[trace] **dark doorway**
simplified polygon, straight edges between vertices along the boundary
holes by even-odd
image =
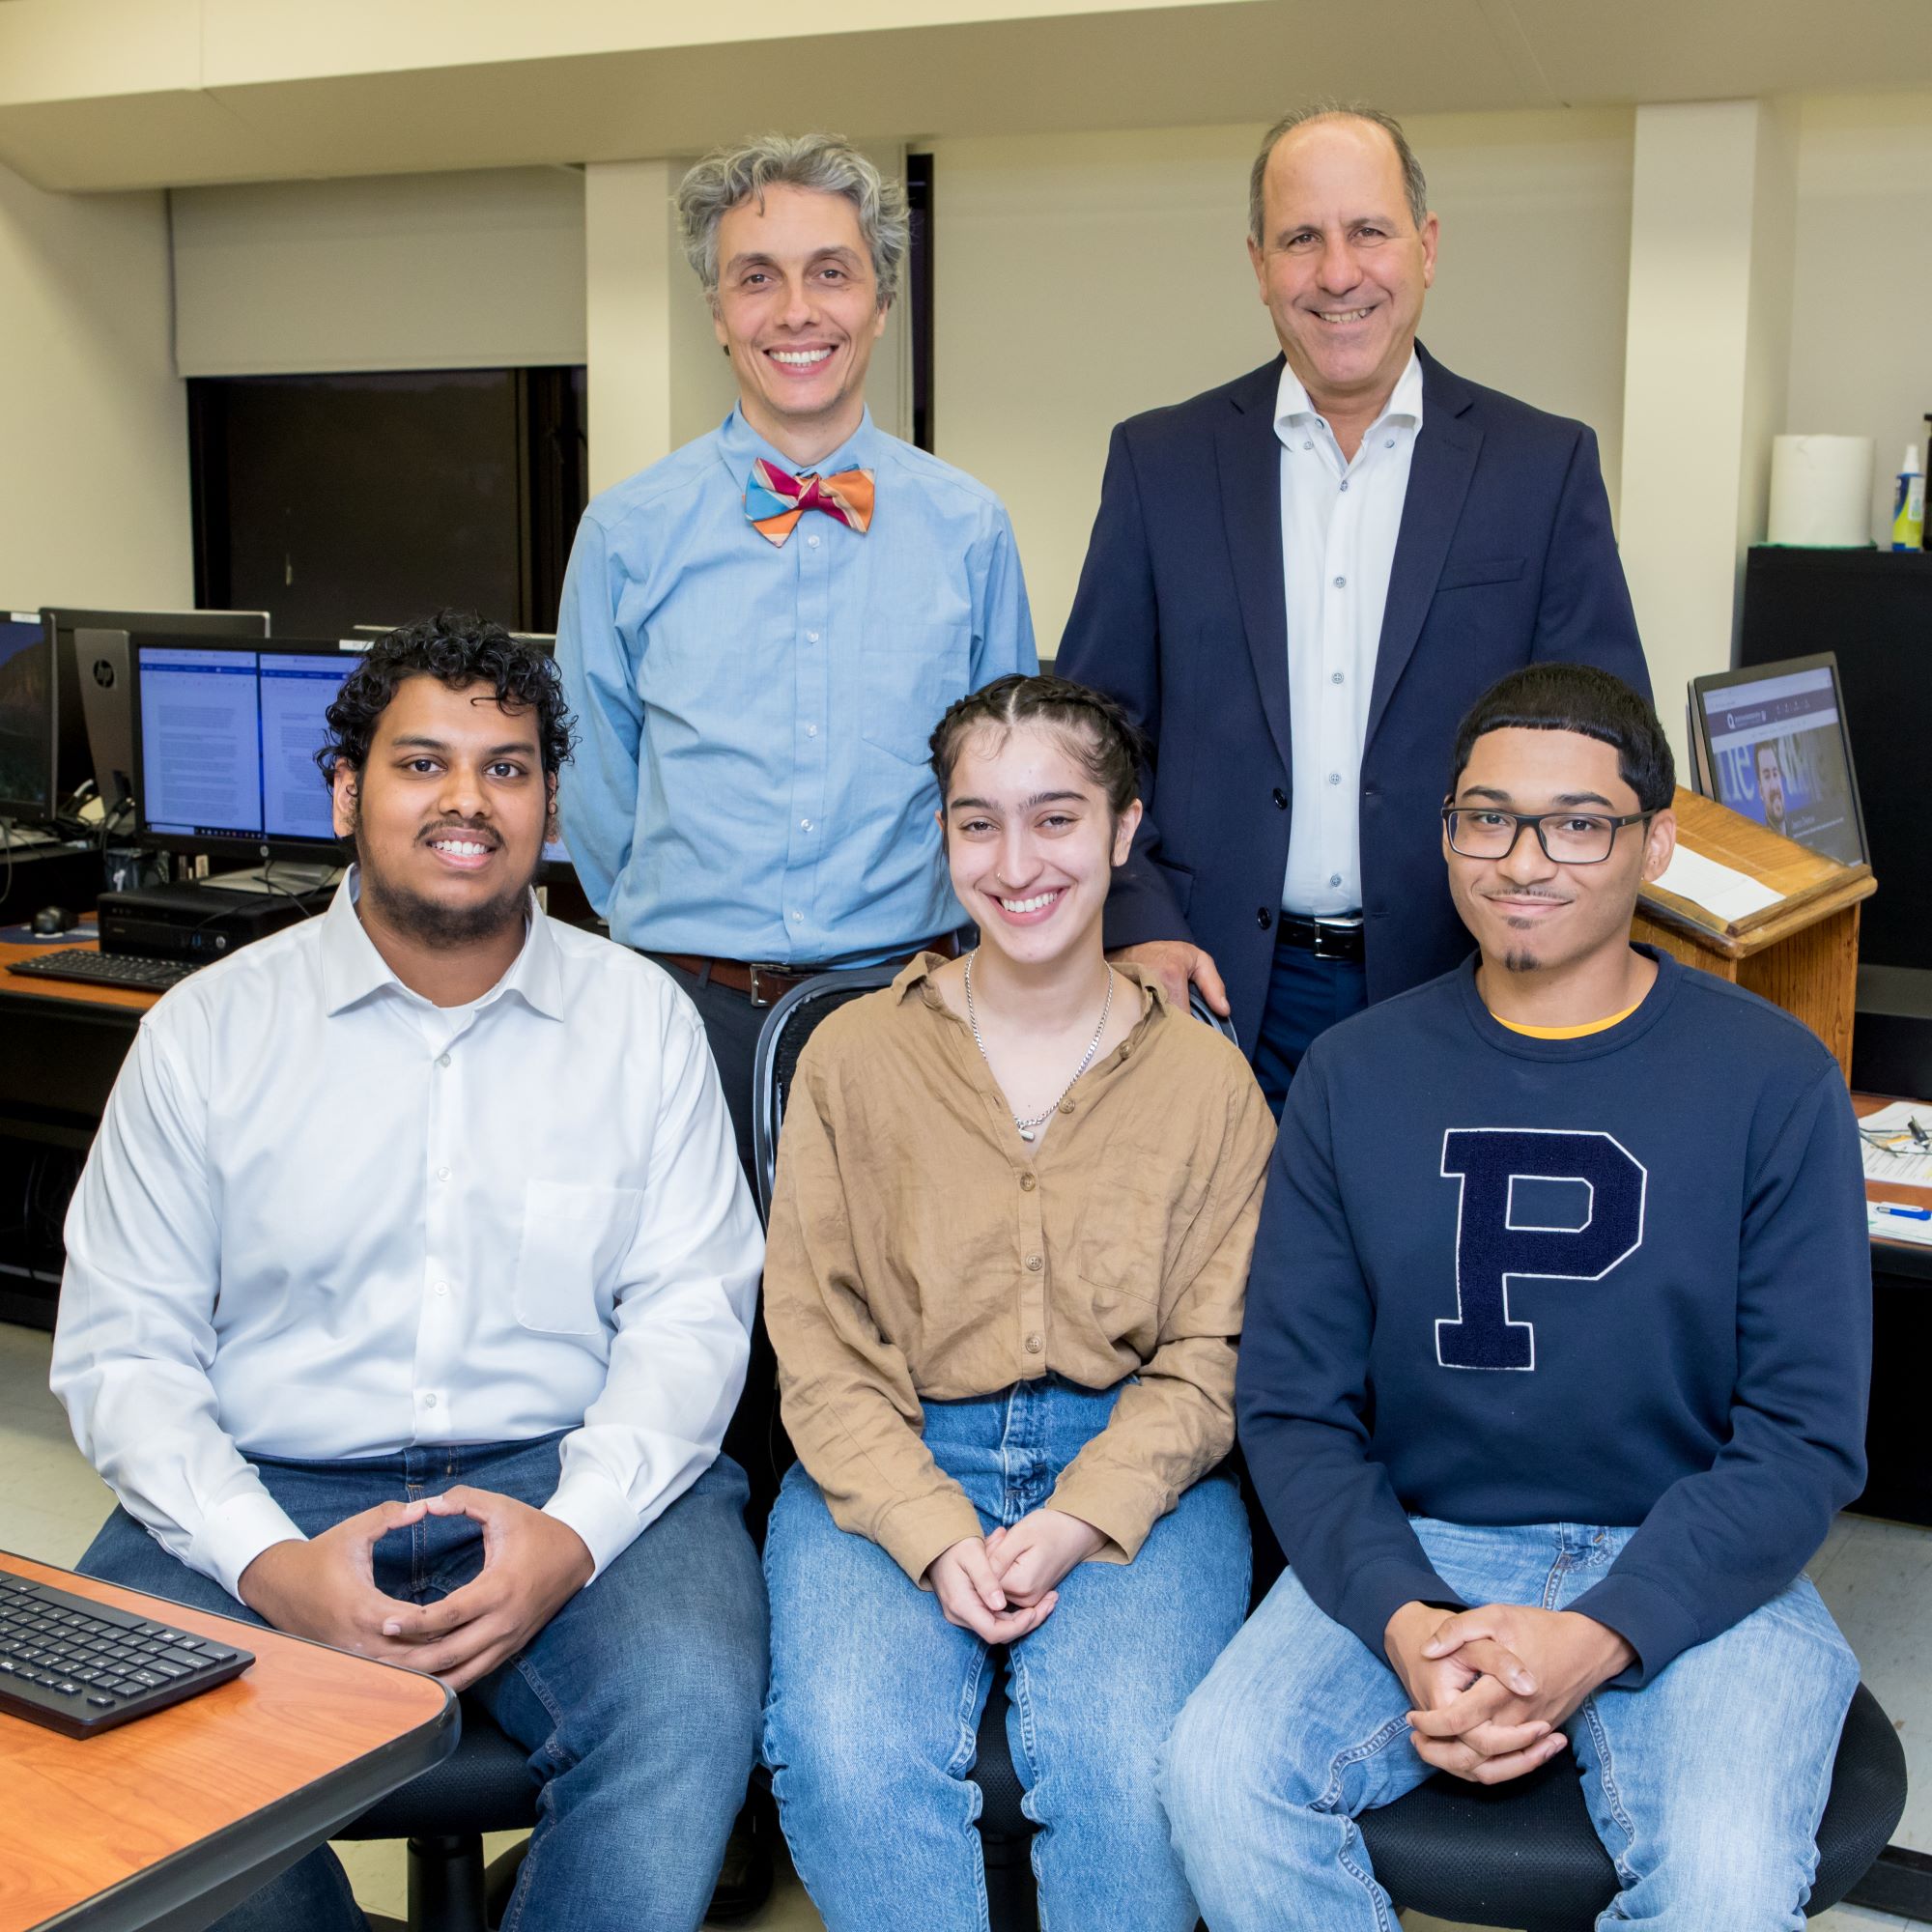
[[[444,606],[475,610],[514,629],[554,630],[565,563],[586,495],[583,368],[543,368],[195,379],[188,383],[197,604],[212,609],[267,609],[276,633],[309,636],[344,634],[355,624],[402,621]]]
[[[909,154],[906,158],[905,177],[910,223],[906,284],[912,362],[913,442],[929,453],[935,449],[933,412],[934,383],[934,244],[933,156],[929,154]]]

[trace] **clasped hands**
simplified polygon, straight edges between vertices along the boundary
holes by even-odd
[[[439,1496],[378,1505],[342,1520],[313,1539],[273,1544],[253,1559],[239,1579],[242,1600],[276,1629],[436,1676],[452,1690],[462,1690],[520,1652],[594,1572],[594,1560],[578,1533],[556,1519],[499,1493],[459,1485]],[[468,1516],[482,1526],[484,1561],[480,1575],[436,1603],[420,1605],[392,1599],[376,1587],[372,1552],[384,1535],[411,1528],[428,1516]]]
[[[1560,1727],[1591,1692],[1631,1664],[1635,1654],[1625,1638],[1586,1615],[1514,1605],[1490,1605],[1452,1614],[1433,1605],[1411,1601],[1394,1613],[1385,1629],[1384,1651],[1415,1705],[1407,1714],[1413,1747],[1424,1762],[1476,1783],[1496,1785],[1545,1764],[1568,1745]]]
[[[1057,1586],[1075,1566],[1096,1554],[1106,1542],[1101,1532],[1075,1516],[1048,1508],[1032,1511],[1009,1528],[1002,1525],[985,1538],[969,1537],[952,1545],[930,1563],[925,1576],[948,1622],[975,1633],[989,1644],[1009,1644],[1037,1628],[1058,1605]]]

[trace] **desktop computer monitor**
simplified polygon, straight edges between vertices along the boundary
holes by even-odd
[[[266,611],[137,611],[51,607],[41,611],[52,638],[55,668],[55,799],[69,801],[90,779],[110,813],[123,808],[131,795],[133,722],[127,638],[131,634],[262,639],[270,635],[270,617]]]
[[[47,629],[38,612],[0,610],[0,819],[41,825],[52,819],[55,803],[55,728],[53,653]]]
[[[333,832],[329,795],[314,759],[327,735],[326,709],[359,658],[355,641],[276,639],[260,649],[228,638],[156,637],[130,633],[133,694],[132,761],[139,838],[159,848],[251,864],[266,859],[335,865],[344,853]],[[545,867],[568,867],[570,858],[560,838],[545,843],[542,856]]]
[[[333,833],[328,791],[314,759],[327,735],[326,710],[358,659],[334,640],[278,639],[261,646],[220,637],[159,637],[130,633],[133,696],[133,758],[138,838],[162,849],[250,863],[281,859],[333,867],[343,854]]]

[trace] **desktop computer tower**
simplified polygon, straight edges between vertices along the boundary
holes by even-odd
[[[98,904],[101,951],[209,962],[325,909],[330,895],[327,890],[298,896],[229,891],[194,883],[101,894]]]

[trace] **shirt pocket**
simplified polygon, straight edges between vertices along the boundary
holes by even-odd
[[[1122,1174],[1092,1178],[1081,1184],[1084,1198],[1073,1258],[1073,1272],[1111,1306],[1141,1303],[1157,1312],[1166,1266],[1165,1236],[1170,1212],[1169,1190],[1156,1166],[1147,1155],[1128,1155],[1127,1166],[1147,1169],[1144,1176]]]
[[[1131,1278],[1113,1285],[1080,1275],[1073,1283],[1079,1305],[1072,1311],[1074,1327],[1102,1358],[1110,1357],[1118,1363],[1123,1350],[1145,1365],[1160,1347],[1162,1313],[1157,1296],[1149,1299],[1144,1293],[1144,1284]]]
[[[514,1281],[514,1312],[520,1326],[540,1333],[582,1335],[599,1332],[604,1325],[598,1290],[631,1244],[641,1209],[641,1190],[532,1179],[526,1183],[524,1221]]]
[[[1452,559],[1446,562],[1436,584],[1437,592],[1517,582],[1523,576],[1524,558],[1505,557]]]
[[[861,650],[859,711],[861,735],[867,742],[906,763],[923,766],[928,759],[930,735],[947,707],[967,691],[971,631],[969,625],[889,621],[869,625]]]

